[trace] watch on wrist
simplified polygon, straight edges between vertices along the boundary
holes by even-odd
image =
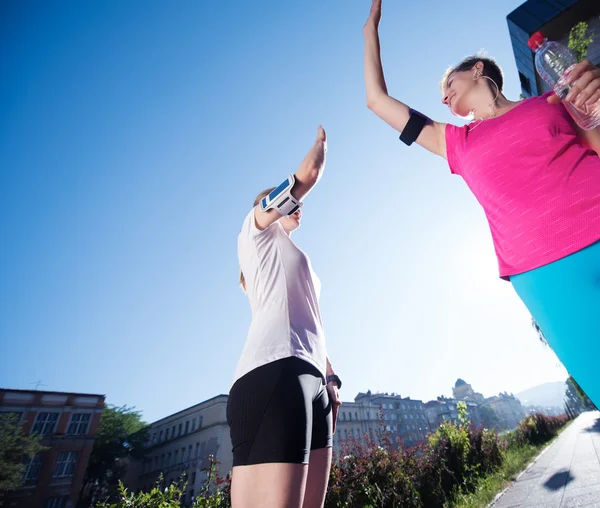
[[[334,382],[337,384],[339,390],[342,386],[342,383],[340,379],[337,375],[333,374],[334,375],[328,375],[326,378],[327,383]]]

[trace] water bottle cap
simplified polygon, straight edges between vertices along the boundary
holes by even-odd
[[[537,32],[532,35],[531,36],[528,42],[528,46],[532,51],[536,51],[546,40],[546,38],[541,32]]]

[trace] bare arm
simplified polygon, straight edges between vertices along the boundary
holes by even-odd
[[[567,83],[573,86],[565,101],[586,112],[590,112],[600,107],[600,68],[594,66],[589,60],[585,59],[572,68],[567,77]],[[580,128],[575,124],[576,130],[583,145],[593,150],[600,156],[600,127],[587,131]],[[548,102],[555,104],[561,103],[561,99],[553,93],[548,98]]]
[[[382,0],[373,0],[370,14],[363,30],[365,48],[364,55],[364,74],[366,89],[366,100],[368,108],[383,120],[395,129],[402,132],[410,118],[409,107],[388,94],[381,61],[378,27],[381,16],[381,6]],[[417,138],[416,142],[436,155],[446,158],[445,128],[446,124],[430,121],[423,129]]]
[[[335,375],[335,372],[332,366],[328,357],[327,356],[326,363],[326,374],[327,376],[331,375]]]
[[[319,181],[324,171],[327,147],[326,134],[323,128],[319,125],[316,139],[313,145],[303,160],[295,174],[295,184],[290,193],[297,199],[301,200],[306,196]],[[273,209],[263,213],[258,206],[255,209],[255,218],[256,224],[259,229],[263,230],[281,218],[280,213]]]
[[[339,397],[339,392],[337,384],[333,382],[329,382],[331,383],[327,383],[327,389],[332,409],[333,428],[333,432],[335,433],[337,420],[338,410],[342,403]],[[326,376],[334,375],[335,373],[328,357],[327,356],[326,363]]]

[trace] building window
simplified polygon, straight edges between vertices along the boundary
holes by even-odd
[[[199,453],[200,443],[196,443],[195,450],[195,455],[193,455],[197,458],[199,455]]]
[[[41,467],[42,463],[42,456],[38,452],[34,457],[27,460],[25,465],[26,467],[23,478],[27,482],[33,482],[37,481]]]
[[[169,429],[167,428],[165,432],[165,440],[169,440]]]
[[[367,420],[370,420],[370,412],[368,411],[366,412]]]
[[[66,508],[68,497],[66,496],[63,496],[59,497],[53,497],[48,499],[45,505],[45,508]]]
[[[344,412],[342,412],[342,420],[346,421],[344,420],[346,420],[346,413]]]
[[[181,436],[182,434],[182,424],[180,423],[178,427],[178,436]]]
[[[164,467],[165,461],[165,456],[166,455],[162,454],[160,460],[160,468]]]
[[[69,435],[85,435],[87,434],[90,421],[91,417],[91,413],[73,413],[71,419],[67,433]]]
[[[194,471],[192,472],[191,481],[191,485],[194,486],[196,481],[196,471]],[[193,497],[193,494],[192,495]]]
[[[196,421],[195,417],[192,421],[192,425],[191,430],[193,433],[196,427]]]
[[[190,501],[192,501],[193,502],[195,498],[194,497],[194,489],[191,489],[190,492]]]
[[[176,450],[174,456],[174,464],[177,464],[178,462],[179,454],[179,450]]]
[[[176,426],[173,426],[172,428],[171,437],[174,438],[176,437]]]
[[[185,424],[185,433],[186,435],[189,431],[189,421],[186,421]]]
[[[54,471],[53,476],[55,478],[72,477],[74,474],[77,461],[79,454],[78,452],[60,452]]]
[[[172,455],[170,451],[167,456],[167,467],[171,465],[171,459]]]
[[[192,445],[189,445],[188,448],[188,459],[186,460],[191,460],[192,458]]]
[[[355,420],[358,420],[358,414],[359,413],[355,412]]]
[[[185,448],[184,446],[181,450],[181,461],[182,463],[185,459]]]
[[[58,420],[59,413],[39,412],[36,417],[32,432],[43,435],[49,435],[54,433]]]
[[[162,442],[163,440],[163,431],[162,429],[159,433],[159,442]]]

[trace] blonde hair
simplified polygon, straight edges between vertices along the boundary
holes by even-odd
[[[272,187],[265,190],[258,194],[254,201],[253,207],[256,207],[262,199],[264,197],[271,193],[275,188],[276,187]],[[245,292],[246,290],[246,284],[244,276],[242,271],[240,269],[239,283],[243,289]]]

